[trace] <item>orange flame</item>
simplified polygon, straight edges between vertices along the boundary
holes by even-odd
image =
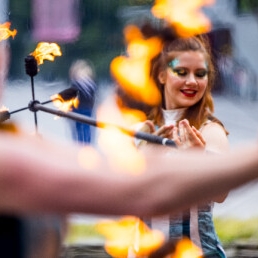
[[[11,23],[10,22],[6,22],[2,24],[0,24],[0,41],[1,41],[5,40],[11,36],[13,39],[17,33],[17,30],[16,29],[12,30],[10,30]]]
[[[110,67],[111,73],[118,83],[125,91],[128,94],[137,100],[142,101],[147,104],[154,105],[158,104],[161,99],[159,92],[153,80],[150,76],[150,63],[151,59],[157,55],[161,51],[162,44],[161,40],[156,37],[153,37],[149,39],[144,39],[142,34],[136,26],[132,25],[126,27],[124,31],[125,39],[128,44],[127,51],[129,57],[123,56],[119,56],[112,60]]]
[[[111,126],[111,124],[118,125],[122,127],[127,128],[140,121],[137,112],[134,113],[130,112],[125,114],[120,111],[113,101],[108,101],[103,103],[99,107],[97,111],[97,119],[104,122],[108,119],[107,125],[104,130],[101,130],[98,139],[98,143],[100,147],[105,153],[108,159],[109,164],[113,169],[119,173],[122,171],[133,175],[137,175],[141,174],[144,170],[146,166],[145,160],[143,156],[136,148],[133,141],[132,137],[125,134],[119,129],[115,126]]]
[[[79,99],[76,97],[69,100],[64,100],[61,95],[57,94],[53,95],[52,94],[51,98],[53,102],[53,103],[58,109],[63,111],[66,112],[71,111],[73,107],[77,108],[79,104]]]
[[[176,249],[173,255],[170,256],[170,258],[185,258],[202,257],[202,253],[201,249],[194,244],[193,243],[190,239],[186,238],[184,238],[178,242],[176,246]]]
[[[118,221],[109,220],[97,223],[96,227],[99,232],[106,237],[107,240],[105,246],[107,253],[114,257],[126,258],[130,255],[136,255],[140,257],[144,257],[148,255],[155,250],[161,246],[165,241],[164,236],[160,231],[154,230],[150,230],[139,218],[131,216],[126,216]]]
[[[35,57],[36,60],[38,65],[43,64],[44,60],[54,61],[55,56],[61,56],[62,54],[59,46],[55,43],[39,42],[35,50],[30,54]]]
[[[216,0],[186,0],[182,1],[172,0],[156,0],[155,4],[152,8],[152,12],[155,17],[166,20],[170,24],[174,27],[178,35],[183,37],[187,37],[192,36],[198,34],[205,33],[211,30],[211,23],[209,19],[200,11],[201,7],[214,4]]]

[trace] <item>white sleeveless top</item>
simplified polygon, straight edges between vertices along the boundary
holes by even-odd
[[[162,111],[164,119],[165,126],[166,125],[175,125],[178,120],[186,109],[187,108],[181,108],[177,109],[169,110],[165,110],[163,109]]]

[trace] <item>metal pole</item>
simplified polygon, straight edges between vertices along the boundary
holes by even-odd
[[[52,114],[62,117],[65,117],[79,122],[88,124],[92,126],[101,128],[105,128],[109,126],[114,127],[120,130],[124,133],[130,136],[143,140],[147,141],[152,143],[166,145],[164,146],[176,147],[176,145],[174,141],[170,139],[142,132],[138,132],[121,126],[109,123],[94,120],[93,118],[83,115],[71,112],[66,112],[59,110],[58,110],[44,106],[37,101],[32,101],[29,105],[30,110],[34,112],[41,111]]]

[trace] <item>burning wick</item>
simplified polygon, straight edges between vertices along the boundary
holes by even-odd
[[[34,80],[34,76],[37,75],[38,71],[38,65],[43,64],[44,60],[46,59],[50,61],[54,61],[55,56],[61,56],[62,54],[59,46],[55,43],[39,42],[35,50],[28,56],[25,59],[25,66],[26,72],[31,78],[32,99],[32,102],[35,102]],[[37,115],[35,111],[34,112],[34,116],[35,126],[36,132],[38,127],[37,122]]]
[[[27,74],[32,77],[36,75],[37,75],[38,71],[38,67],[37,62],[34,56],[30,55],[25,58],[25,66],[26,74]]]
[[[1,123],[9,119],[10,119],[10,115],[11,115],[9,111],[7,110],[4,110],[0,111],[0,123]]]
[[[51,103],[57,100],[62,102],[67,101],[68,101],[77,97],[78,95],[78,90],[77,90],[73,88],[68,88],[54,95],[51,100],[45,101],[46,102],[41,102],[41,105]],[[12,114],[29,109],[30,109],[30,103],[29,106],[25,107],[9,112],[8,109],[4,108],[0,108],[0,123],[2,123],[10,118]]]
[[[62,53],[59,46],[55,43],[39,42],[34,52],[33,51],[30,55],[34,56],[34,57],[36,60],[38,65],[39,65],[43,64],[44,60],[54,61],[55,56],[61,56],[62,54]]]
[[[63,101],[69,101],[77,97],[78,97],[79,93],[79,90],[76,89],[72,87],[69,88],[64,90],[60,92],[52,97],[50,98],[53,100],[57,99]]]
[[[72,87],[69,88],[64,90],[50,97],[55,106],[59,109],[65,111],[71,111],[73,106],[74,107],[77,108],[79,104],[79,90],[76,89]]]

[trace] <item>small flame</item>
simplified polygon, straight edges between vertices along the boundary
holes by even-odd
[[[205,33],[211,30],[211,23],[209,19],[200,11],[201,7],[214,4],[216,0],[186,0],[182,1],[172,0],[156,0],[155,4],[152,8],[152,12],[155,17],[166,20],[170,24],[174,27],[178,35],[183,37],[187,37],[192,36],[198,34]]]
[[[57,94],[56,94],[50,97],[52,98],[53,103],[58,109],[62,111],[67,112],[71,111],[73,107],[77,108],[79,104],[79,100],[78,97],[73,98],[69,100],[64,100],[61,95]]]
[[[117,221],[109,220],[97,223],[96,227],[98,231],[106,237],[106,241],[105,248],[108,254],[114,257],[125,258],[134,255],[138,257],[145,257],[158,248],[163,244],[165,240],[164,235],[160,231],[156,230],[152,230],[146,225],[139,218],[131,216],[126,216]]]
[[[16,36],[17,32],[17,30],[16,29],[12,30],[10,30],[11,23],[10,22],[6,22],[2,24],[0,24],[0,41],[6,40],[6,39],[10,37],[14,38]]]
[[[0,111],[9,111],[9,109],[3,105],[2,106],[1,108],[0,106]]]
[[[202,257],[202,253],[201,249],[194,244],[193,243],[190,239],[186,238],[184,238],[178,242],[176,246],[176,249],[173,255],[170,256],[170,258],[185,258]]]
[[[55,43],[39,42],[35,50],[30,54],[33,56],[34,56],[36,60],[38,65],[39,65],[43,64],[44,60],[54,61],[55,56],[61,56],[62,54],[59,46]]]
[[[157,55],[161,51],[162,43],[160,39],[156,37],[153,37],[149,39],[145,39],[137,26],[131,25],[125,28],[124,32],[126,40],[128,44],[127,50],[128,56],[119,56],[112,60],[110,67],[111,73],[114,77],[118,83],[125,91],[128,94],[137,100],[142,101],[147,104],[154,105],[159,104],[161,97],[153,79],[150,76],[150,65],[151,59]]]

